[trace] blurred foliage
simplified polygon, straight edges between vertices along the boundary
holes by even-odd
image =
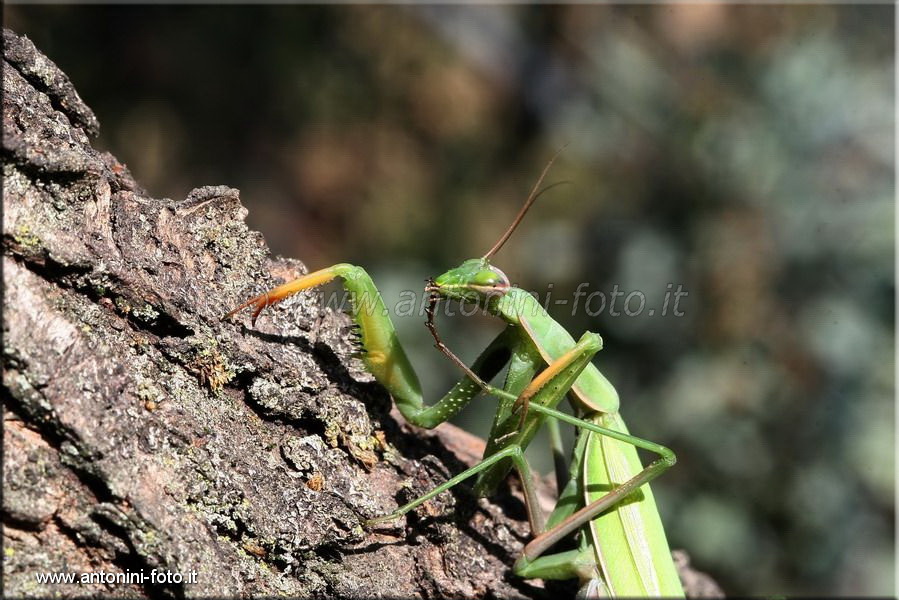
[[[648,308],[638,316],[589,315],[566,306],[549,310],[577,336],[586,328],[603,333],[605,348],[596,361],[620,390],[631,431],[675,448],[679,465],[654,486],[673,546],[687,548],[698,566],[711,572],[731,595],[893,595],[894,591],[895,472],[894,405],[894,7],[850,5],[734,6],[677,4],[649,6],[116,6],[4,6],[7,25],[28,36],[67,72],[103,124],[102,144],[125,162],[153,194],[182,199],[193,186],[224,183],[240,188],[251,226],[262,230],[274,251],[304,260],[311,269],[346,260],[364,265],[391,299],[462,260],[483,253],[509,222],[548,158],[568,143],[548,180],[571,182],[544,195],[495,262],[524,287],[569,300],[580,282],[594,290],[641,290]],[[434,350],[418,316],[399,325],[432,398],[459,375]],[[471,359],[499,327],[483,318],[440,320],[449,344]],[[463,415],[465,426],[484,434],[493,402],[485,398]],[[659,314],[668,283],[683,286],[682,317]]]

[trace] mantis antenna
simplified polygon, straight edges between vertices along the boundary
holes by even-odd
[[[487,259],[497,252],[505,243],[516,229],[531,206],[538,197],[544,192],[560,184],[554,184],[542,190],[539,189],[550,168],[556,159],[567,146],[567,144],[559,149],[551,158],[546,165],[524,204],[507,230],[494,245],[482,258]]]

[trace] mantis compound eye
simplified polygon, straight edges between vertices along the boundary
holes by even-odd
[[[498,269],[492,266],[478,272],[472,279],[472,284],[477,287],[482,288],[498,288],[505,289],[510,286],[508,279],[504,273]]]

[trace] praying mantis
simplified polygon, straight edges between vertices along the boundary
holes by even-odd
[[[359,266],[342,263],[310,273],[246,301],[222,317],[226,320],[245,308],[253,307],[253,324],[263,309],[289,296],[340,278],[351,298],[351,316],[359,330],[363,364],[388,391],[406,421],[430,429],[452,417],[483,391],[498,399],[498,407],[482,461],[388,515],[367,521],[368,527],[394,520],[466,479],[477,476],[473,491],[482,496],[489,495],[513,467],[519,472],[530,526],[535,536],[512,567],[515,574],[525,578],[562,579],[579,578],[582,594],[627,597],[684,595],[670,552],[665,533],[648,483],[676,463],[675,455],[667,447],[630,435],[618,411],[619,399],[615,388],[590,361],[603,346],[600,335],[586,331],[577,341],[549,315],[530,293],[511,285],[506,275],[489,261],[515,230],[536,198],[555,156],[548,163],[512,224],[484,256],[469,260],[429,281],[425,290],[429,296],[427,325],[438,346],[465,374],[435,405],[425,405],[419,380],[397,336],[384,302],[370,276]],[[476,304],[508,325],[468,368],[440,339],[434,321],[434,308],[440,300]],[[556,469],[561,493],[553,511],[547,519],[538,503],[533,475],[523,452],[545,422],[557,457],[562,456],[559,421],[573,425],[580,430],[566,474],[563,464]],[[553,546],[577,531],[577,548],[548,555]],[[638,447],[659,456],[644,468],[637,453]],[[555,410],[562,398],[568,397],[577,417]],[[502,389],[488,383],[508,364]]]

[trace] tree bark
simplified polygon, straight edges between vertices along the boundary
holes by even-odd
[[[300,262],[271,257],[260,234],[247,230],[238,191],[223,186],[198,188],[179,201],[151,198],[113,156],[90,147],[100,124],[64,74],[25,38],[4,30],[3,166],[4,384],[4,593],[9,596],[69,596],[176,597],[273,595],[329,597],[541,597],[574,591],[574,582],[534,582],[515,577],[509,568],[529,536],[520,495],[507,487],[491,500],[475,500],[460,489],[444,494],[390,528],[367,532],[360,522],[388,512],[478,460],[478,442],[448,424],[431,433],[412,428],[391,412],[391,400],[356,360],[349,319],[306,294],[265,311],[255,326],[221,321],[221,315],[251,295],[306,272]],[[80,584],[40,584],[37,573],[109,573],[110,581]],[[115,576],[145,576],[145,581],[115,581]]]

